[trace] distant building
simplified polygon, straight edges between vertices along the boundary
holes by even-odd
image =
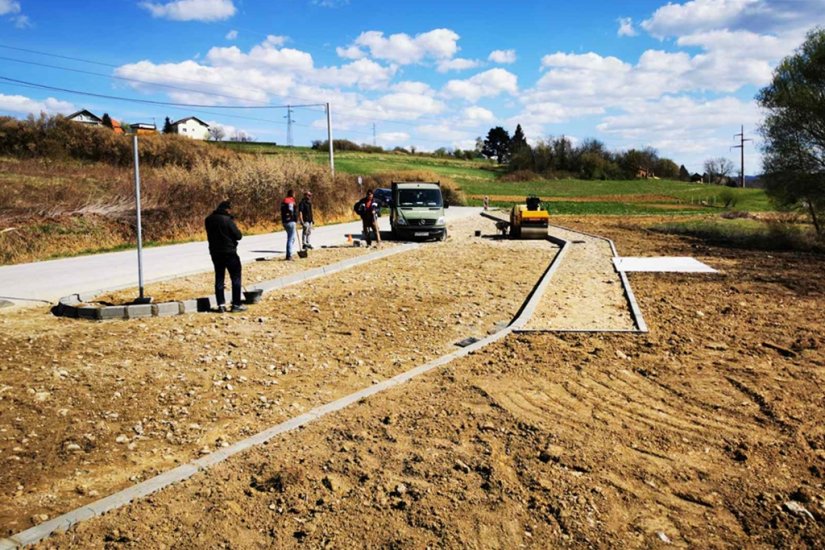
[[[112,125],[112,130],[113,130],[115,134],[124,134],[124,131],[120,122],[114,119],[111,119]]]
[[[172,123],[173,132],[193,139],[206,140],[209,138],[209,125],[203,121],[196,117],[192,116],[178,120]]]
[[[84,109],[71,114],[66,117],[68,119],[77,122],[89,125],[102,126],[102,118],[101,118],[87,110]]]
[[[129,125],[131,134],[141,135],[145,135],[158,134],[157,129],[155,123],[130,123]]]

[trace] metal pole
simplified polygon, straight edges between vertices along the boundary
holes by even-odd
[[[744,160],[744,129],[743,124],[740,128],[740,134],[741,138],[740,145],[741,145],[740,150],[740,179],[741,187],[745,188]]]
[[[327,101],[326,106],[328,132],[329,158],[331,173],[334,179],[335,174],[334,159],[333,145],[331,111],[331,105]]]
[[[141,212],[140,178],[139,165],[138,142],[138,137],[136,133],[133,137],[134,163],[135,192],[136,200],[137,239],[139,291],[139,296],[135,303],[146,303],[147,299],[144,296],[143,269],[142,262],[142,235]]]

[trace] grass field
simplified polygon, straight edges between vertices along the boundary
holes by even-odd
[[[487,161],[469,161],[451,158],[441,158],[390,153],[382,154],[345,151],[335,153],[336,172],[354,175],[370,175],[385,172],[417,171],[426,170],[451,179],[457,183],[468,197],[468,205],[481,206],[483,196],[488,195],[493,206],[508,207],[529,195],[537,195],[547,202],[551,213],[582,215],[590,214],[609,215],[680,214],[710,213],[724,210],[723,192],[732,193],[737,202],[731,208],[747,211],[768,211],[772,208],[763,190],[730,188],[720,186],[667,180],[585,180],[573,179],[508,182],[499,179],[504,170]],[[264,154],[296,154],[319,163],[328,163],[327,153],[299,147],[292,148],[254,143],[223,144],[237,149]]]

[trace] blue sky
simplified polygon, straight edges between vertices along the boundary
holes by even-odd
[[[554,2],[535,0],[497,1],[251,0],[0,0],[0,78],[0,93],[0,114],[23,117],[32,112],[67,113],[84,108],[128,122],[158,122],[192,115],[225,128],[227,136],[245,134],[261,141],[287,142],[286,105],[331,102],[335,137],[387,147],[471,148],[476,138],[499,124],[512,132],[519,123],[531,142],[563,134],[575,140],[594,137],[615,149],[650,146],[693,171],[701,171],[703,160],[720,156],[738,160],[738,152],[729,149],[741,124],[752,138],[763,116],[752,97],[768,82],[775,64],[801,44],[810,28],[825,24],[825,0],[695,0],[669,3],[663,0]],[[326,138],[325,115],[320,107],[294,108],[293,143],[303,145]],[[197,108],[150,104],[76,94],[66,90],[138,100],[205,105]],[[758,143],[746,144],[746,174],[759,171]],[[265,109],[225,109],[216,106],[271,106]]]

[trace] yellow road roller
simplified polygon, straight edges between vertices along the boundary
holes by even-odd
[[[548,235],[549,213],[541,208],[541,199],[536,196],[528,196],[525,204],[514,205],[510,214],[510,221],[509,234],[511,239],[545,239]]]

